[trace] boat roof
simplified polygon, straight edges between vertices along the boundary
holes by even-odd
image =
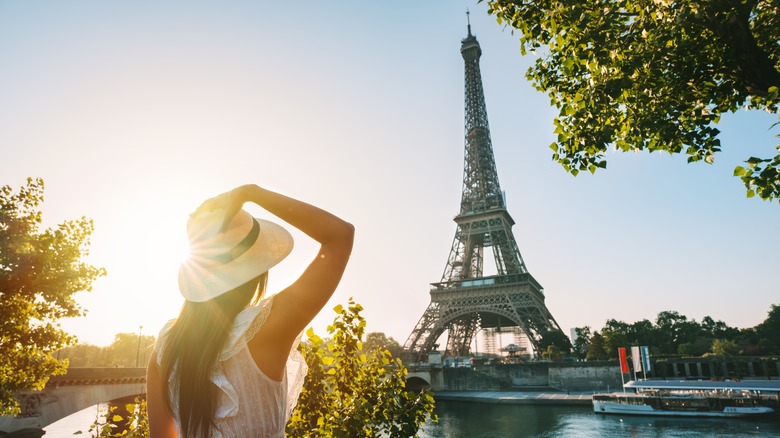
[[[721,381],[707,380],[684,380],[680,381],[662,380],[638,380],[636,381],[630,381],[625,384],[625,388],[642,389],[659,389],[682,390],[711,390],[720,389],[780,392],[780,380],[725,380]]]

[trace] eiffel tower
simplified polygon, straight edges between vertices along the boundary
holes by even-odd
[[[535,353],[539,354],[541,337],[550,332],[561,330],[544,303],[543,288],[526,269],[511,229],[514,223],[506,208],[504,195],[500,187],[493,153],[479,63],[481,48],[468,23],[468,37],[463,39],[460,51],[465,63],[465,145],[464,180],[459,214],[454,218],[457,228],[447,264],[440,282],[431,284],[431,302],[404,344],[404,350],[408,361],[423,362],[429,352],[438,348],[437,341],[446,330],[448,334],[445,356],[469,356],[472,341],[480,330],[486,339],[482,346],[494,347],[497,335],[500,343],[502,331],[516,334],[515,345],[502,351],[522,350],[527,339]],[[483,276],[484,249],[491,247],[497,275]]]

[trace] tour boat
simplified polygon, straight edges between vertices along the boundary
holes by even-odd
[[[780,381],[775,380],[725,381],[677,381],[641,380],[627,382],[623,387],[632,391],[593,394],[592,399],[594,412],[608,414],[672,416],[705,417],[745,417],[770,414],[776,411],[769,404],[777,405],[780,392]]]

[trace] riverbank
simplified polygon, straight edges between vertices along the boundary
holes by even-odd
[[[593,393],[589,391],[585,392],[536,391],[441,391],[433,393],[435,400],[472,402],[496,404],[569,405],[588,406],[592,405],[591,397]]]

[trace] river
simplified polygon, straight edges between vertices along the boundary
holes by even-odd
[[[530,405],[488,404],[467,402],[437,401],[436,410],[439,416],[439,423],[426,426],[422,435],[426,438],[453,438],[534,437],[545,438],[574,437],[579,438],[632,437],[695,438],[722,436],[731,438],[754,437],[780,437],[780,421],[777,417],[760,420],[651,417],[629,417],[595,414],[588,406]]]
[[[440,422],[426,424],[421,435],[424,438],[495,438],[505,437],[518,438],[524,437],[555,438],[572,437],[581,438],[635,437],[698,438],[721,436],[732,438],[755,437],[780,437],[780,419],[776,417],[764,419],[693,419],[658,417],[625,417],[609,415],[597,415],[588,407],[566,406],[489,404],[449,401],[438,401],[436,407]],[[91,407],[70,416],[46,428],[46,438],[57,438],[72,437],[74,432],[80,430],[84,433],[78,436],[89,436],[87,432],[89,426],[95,419],[97,407]]]

